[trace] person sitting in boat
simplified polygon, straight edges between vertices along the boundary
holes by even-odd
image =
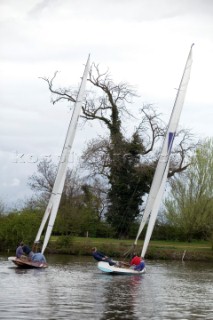
[[[34,253],[33,252],[29,246],[25,245],[23,245],[23,252],[28,256],[29,260],[31,260]]]
[[[107,256],[103,253],[99,252],[96,247],[93,247],[92,250],[92,254],[95,260],[100,261],[108,262],[110,266],[116,265],[116,262],[112,260]]]
[[[28,259],[34,262],[39,262],[46,263],[46,260],[43,254],[39,252],[38,253],[34,253],[29,246],[25,245],[23,247],[23,251],[28,257]]]
[[[40,252],[36,253],[34,253],[32,257],[32,261],[37,262],[39,262],[46,263],[46,259],[44,255]]]
[[[21,242],[20,243],[16,250],[16,257],[20,259],[21,258],[25,257],[23,249],[24,244],[25,243]]]
[[[134,270],[138,271],[142,271],[145,267],[145,264],[143,259],[137,255],[135,254],[133,254],[133,256],[130,262],[130,266],[132,266]]]

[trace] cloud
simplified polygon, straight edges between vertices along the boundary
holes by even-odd
[[[20,180],[17,178],[13,178],[12,180],[5,182],[2,183],[2,186],[5,187],[16,187],[20,186]]]
[[[11,186],[14,187],[18,187],[20,184],[20,180],[18,178],[14,178],[12,181]]]
[[[213,72],[213,23],[212,19],[213,1],[204,0],[105,0],[27,0],[0,0],[0,37],[1,41],[0,62],[0,81],[1,93],[0,97],[1,177],[8,187],[2,188],[2,193],[11,193],[15,190],[14,197],[28,194],[27,177],[36,171],[36,163],[15,163],[11,161],[16,153],[35,156],[60,154],[71,113],[69,104],[58,104],[53,107],[50,103],[51,96],[45,82],[38,77],[51,77],[55,71],[59,70],[55,85],[77,87],[89,52],[92,60],[99,64],[104,72],[108,68],[116,82],[125,81],[135,86],[141,96],[140,102],[136,101],[133,107],[137,108],[142,103],[154,103],[164,115],[169,116],[176,92],[191,43],[195,41],[193,69],[182,117],[185,127],[193,125],[193,130],[210,136],[213,132],[210,119],[213,102],[211,84],[211,76]],[[90,138],[95,137],[104,130],[94,123],[78,129],[73,150],[78,154]],[[11,182],[15,186],[19,179],[20,183],[18,188],[12,188]]]

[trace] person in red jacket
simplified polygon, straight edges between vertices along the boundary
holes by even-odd
[[[144,269],[145,265],[144,261],[143,261],[142,257],[140,257],[135,254],[133,254],[132,260],[130,262],[130,266],[132,266],[134,270],[138,271],[142,271]]]

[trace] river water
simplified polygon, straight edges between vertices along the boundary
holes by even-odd
[[[0,256],[0,320],[20,319],[47,320],[65,319],[78,320],[86,319],[109,320],[168,319],[191,319],[213,319],[213,265],[209,263],[166,261],[147,261],[147,270],[146,274],[138,276],[133,275],[129,276],[104,274],[96,268],[96,263],[92,257],[78,257],[59,255],[47,256],[49,267],[43,270],[33,269],[24,270],[12,265],[12,262],[8,261],[6,256]]]

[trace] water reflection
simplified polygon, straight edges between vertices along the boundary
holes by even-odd
[[[134,307],[136,303],[135,297],[138,295],[138,291],[140,291],[141,283],[143,280],[143,276],[127,276],[127,277],[120,275],[114,275],[116,276],[108,275],[104,277],[110,278],[104,287],[105,291],[104,312],[100,320],[112,319],[116,320],[127,319],[137,320],[138,319],[135,315]]]
[[[138,276],[114,276],[101,273],[91,257],[52,256],[48,258],[49,269],[19,269],[8,262],[6,257],[0,257],[0,320],[13,319],[23,320],[28,319],[41,320],[45,319],[57,320],[66,319],[73,320],[92,319],[96,320],[147,319],[157,320],[162,319],[187,319],[191,320],[198,319],[212,319],[213,309],[212,301],[213,295],[213,288],[212,284],[213,276],[211,264],[203,263],[160,262],[156,261],[148,262],[147,274]]]

